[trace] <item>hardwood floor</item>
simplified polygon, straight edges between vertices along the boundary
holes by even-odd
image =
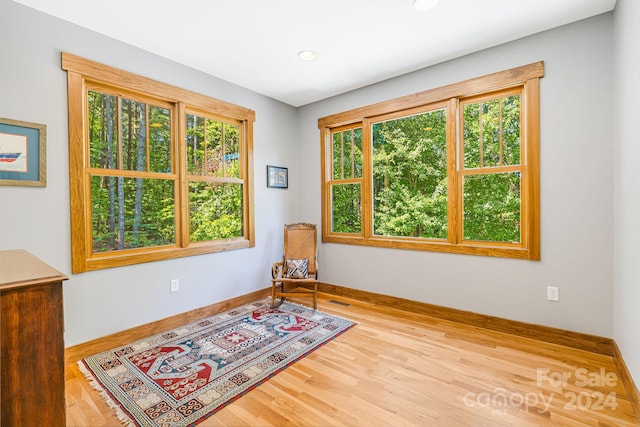
[[[318,300],[319,310],[356,321],[358,325],[283,371],[205,420],[200,426],[571,426],[639,426],[640,421],[635,415],[612,357],[394,309],[320,293]],[[112,411],[79,371],[75,363],[67,362],[66,370],[67,426],[121,426]]]

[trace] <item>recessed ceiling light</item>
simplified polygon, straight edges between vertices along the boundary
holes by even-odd
[[[298,53],[298,56],[301,60],[306,61],[312,61],[316,59],[317,58],[317,54],[315,51],[311,50],[303,50]]]
[[[427,11],[432,9],[437,5],[438,1],[439,0],[414,0],[413,6],[415,10],[422,12]]]

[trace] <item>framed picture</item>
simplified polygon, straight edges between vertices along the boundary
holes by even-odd
[[[267,187],[282,188],[288,188],[288,168],[282,167],[267,165]]]
[[[46,186],[46,125],[0,118],[0,185],[29,186]]]

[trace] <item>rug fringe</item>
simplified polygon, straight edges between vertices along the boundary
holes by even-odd
[[[77,364],[80,371],[86,378],[92,388],[98,392],[110,408],[115,411],[116,416],[123,425],[125,427],[134,427],[136,425],[132,419],[124,413],[121,408],[104,389],[85,365],[81,359]]]

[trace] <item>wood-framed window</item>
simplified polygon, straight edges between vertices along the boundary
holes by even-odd
[[[318,119],[321,136],[322,202],[322,238],[325,242],[540,260],[539,200],[539,80],[544,74],[543,62],[523,66]]]
[[[112,267],[255,246],[253,205],[252,140],[255,115],[253,111],[75,56],[62,53],[62,68],[68,72],[68,89],[72,251],[72,269],[74,273]]]

